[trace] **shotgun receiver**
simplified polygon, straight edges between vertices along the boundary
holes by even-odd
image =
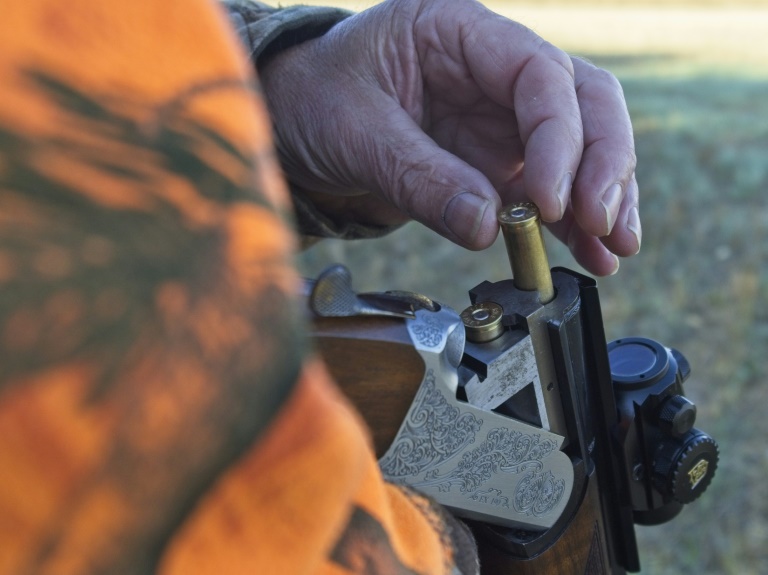
[[[633,523],[654,524],[669,520],[707,488],[717,467],[717,444],[694,426],[696,407],[684,396],[683,383],[691,369],[683,355],[647,338],[631,337],[606,344],[596,282],[565,268],[549,269],[536,206],[527,202],[506,207],[498,213],[515,279],[482,283],[469,291],[470,304],[461,314],[424,296],[407,292],[355,294],[349,272],[340,265],[327,269],[310,287],[314,342],[341,386],[369,424],[382,471],[390,481],[406,484],[426,493],[468,521],[477,538],[484,572],[504,574],[621,574],[640,570]]]

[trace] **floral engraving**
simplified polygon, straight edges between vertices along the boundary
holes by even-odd
[[[558,443],[537,433],[530,434],[514,428],[499,427],[489,430],[485,439],[478,447],[471,448],[484,421],[470,412],[450,404],[444,395],[436,388],[434,370],[429,370],[394,444],[380,461],[381,469],[390,480],[402,482],[416,488],[435,489],[441,493],[450,493],[454,487],[472,501],[492,506],[508,508],[512,505],[517,513],[537,517],[545,516],[557,506],[566,491],[566,481],[545,468],[542,460],[558,449]],[[513,496],[505,495],[499,488],[484,485],[501,474],[523,474],[517,482]],[[442,465],[453,459],[457,460],[449,465]]]
[[[550,471],[539,473],[531,471],[519,483],[515,492],[514,501],[515,508],[518,512],[539,517],[547,514],[556,506],[562,497],[565,490],[565,483],[563,479],[557,480]]]
[[[440,474],[440,470],[434,469],[426,474],[423,481],[412,485],[417,486],[437,486],[439,491],[448,492],[455,484],[463,493],[473,493],[498,473],[519,473],[529,470],[536,472],[543,468],[542,459],[557,448],[557,443],[548,439],[542,440],[539,435],[530,435],[514,429],[502,428],[494,428],[488,432],[486,440],[476,448],[464,453],[455,468],[444,474]]]
[[[424,471],[438,466],[460,453],[465,447],[475,441],[475,434],[481,427],[483,422],[471,413],[461,413],[460,409],[449,404],[443,394],[436,388],[434,371],[430,369],[415,398],[414,403],[394,444],[380,461],[380,466],[385,475],[392,479],[414,476]]]
[[[411,325],[409,330],[412,335],[422,347],[429,348],[437,348],[441,343],[443,339],[444,331],[440,323],[430,316],[421,316],[418,320]]]

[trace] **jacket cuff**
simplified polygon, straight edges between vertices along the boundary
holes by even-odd
[[[447,560],[445,571],[455,575],[480,575],[480,568],[477,543],[469,527],[462,521],[454,516],[445,508],[429,497],[409,487],[402,485],[395,485],[425,517],[439,537]]]
[[[302,236],[302,247],[306,248],[312,245],[319,239],[324,238],[349,240],[360,239],[370,239],[382,237],[404,225],[382,226],[366,225],[353,221],[336,221],[324,214],[295,186],[291,185],[291,195],[293,200],[296,220],[298,229]]]
[[[236,31],[253,63],[257,66],[269,56],[306,41],[323,35],[333,26],[353,14],[349,11],[333,8],[306,6],[293,6],[282,8],[275,8],[259,2],[248,0],[223,0],[222,2]]]

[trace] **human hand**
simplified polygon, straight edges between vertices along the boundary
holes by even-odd
[[[387,225],[413,218],[467,249],[482,249],[493,243],[499,230],[495,214],[500,205],[523,200],[535,201],[553,233],[568,245],[578,262],[597,275],[611,274],[618,268],[618,257],[637,253],[641,237],[632,130],[621,87],[612,75],[580,59],[569,57],[525,27],[493,13],[472,0],[390,0],[339,23],[325,35],[278,54],[261,69],[262,84],[276,128],[276,143],[290,180],[302,188],[321,209],[344,214],[363,223]]]

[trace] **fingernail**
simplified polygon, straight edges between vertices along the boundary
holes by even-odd
[[[607,189],[601,198],[600,202],[605,212],[607,230],[605,235],[610,234],[616,222],[621,204],[623,194],[621,184],[615,183]]]
[[[620,261],[618,257],[614,254],[611,254],[614,260],[614,266],[612,270],[608,275],[611,276],[615,275],[619,270],[620,266]]]
[[[638,206],[634,206],[629,210],[626,227],[636,237],[637,243],[637,254],[640,250],[642,241],[642,229],[639,214]]]
[[[444,220],[447,227],[457,236],[466,243],[473,244],[482,224],[485,213],[491,202],[486,199],[469,192],[465,192],[454,197],[447,206],[444,215]]]
[[[560,210],[558,220],[562,218],[565,212],[571,192],[572,184],[572,172],[567,172],[561,181],[557,193],[557,197],[559,204],[559,208]]]

